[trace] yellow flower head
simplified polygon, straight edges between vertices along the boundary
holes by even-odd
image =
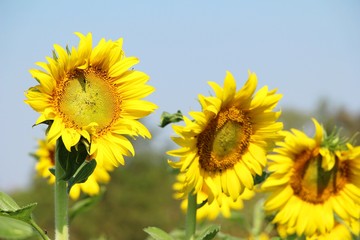
[[[232,210],[241,210],[244,206],[244,200],[248,200],[252,198],[255,194],[255,192],[251,190],[245,189],[242,195],[235,201],[231,198],[223,194],[219,197],[219,201],[214,201],[211,203],[208,202],[208,189],[203,189],[197,193],[197,205],[202,205],[201,208],[197,209],[196,217],[199,222],[206,219],[211,221],[216,219],[220,214],[225,218],[230,218]],[[174,183],[173,187],[175,191],[181,190],[185,176],[184,174],[179,174],[177,177],[178,182]],[[181,209],[185,212],[187,211],[188,203],[188,199],[183,199],[181,203]],[[179,194],[175,193],[174,198],[181,198],[181,193]]]
[[[360,147],[352,147],[349,143],[345,149],[344,145],[339,142],[333,140],[339,138],[327,138],[323,129],[317,121],[313,119],[316,131],[314,138],[311,138],[299,130],[293,129],[289,132],[285,132],[286,137],[284,141],[278,143],[279,148],[274,149],[275,154],[269,156],[270,161],[268,169],[271,173],[262,186],[263,189],[271,193],[265,203],[265,210],[269,213],[276,213],[272,222],[281,225],[286,229],[293,229],[298,236],[304,235],[310,237],[316,235],[322,235],[327,234],[334,229],[336,219],[349,222],[355,219],[359,219],[360,212],[358,205],[360,202]],[[338,146],[333,145],[334,142],[338,142]]]
[[[249,73],[249,79],[240,90],[236,92],[236,82],[232,75],[227,71],[223,88],[214,82],[208,82],[217,95],[206,97],[199,94],[199,100],[203,111],[189,113],[193,121],[184,116],[185,126],[173,126],[174,131],[180,136],[173,138],[174,142],[180,145],[180,149],[169,151],[169,155],[180,157],[180,162],[169,162],[172,167],[180,169],[180,172],[185,174],[185,180],[180,191],[183,197],[190,193],[197,193],[205,188],[209,190],[209,203],[223,195],[230,196],[235,202],[243,192],[245,188],[252,189],[254,184],[254,175],[261,175],[266,162],[267,151],[273,146],[274,142],[281,139],[279,132],[282,128],[282,123],[276,122],[281,112],[272,112],[281,97],[275,90],[270,90],[265,86],[254,95],[257,84],[257,79],[255,73]]]
[[[334,227],[329,231],[325,233],[321,234],[316,234],[309,236],[304,237],[306,238],[302,238],[300,239],[313,240],[324,240],[333,239],[350,240],[352,239],[351,232],[349,228],[345,225],[338,222],[335,222]],[[277,230],[279,234],[282,239],[287,239],[288,236],[294,236],[295,233],[296,235],[296,228],[294,227],[289,228],[289,227],[282,225],[277,225]]]
[[[69,194],[71,198],[75,200],[79,198],[81,191],[86,194],[92,196],[98,194],[100,191],[100,184],[104,184],[110,182],[110,176],[108,172],[113,171],[113,166],[109,164],[104,166],[99,164],[98,163],[93,173],[88,177],[87,181],[83,183],[75,184],[71,189]],[[49,142],[45,140],[40,140],[38,143],[39,145],[37,150],[34,155],[38,161],[36,165],[36,169],[38,174],[43,178],[47,178],[50,184],[53,184],[55,181],[55,176],[48,170],[54,166],[55,162],[54,154],[55,148],[55,144]]]
[[[153,87],[146,85],[149,77],[142,72],[130,69],[140,61],[135,57],[126,57],[122,48],[122,38],[115,41],[101,39],[97,46],[92,49],[92,34],[83,35],[79,33],[75,33],[80,39],[78,48],[64,49],[58,45],[54,44],[54,58],[47,57],[47,62],[38,62],[37,64],[42,70],[34,69],[30,70],[33,77],[40,83],[26,92],[26,101],[33,109],[41,114],[35,124],[48,123],[50,127],[46,138],[52,143],[61,137],[68,151],[84,137],[90,144],[90,154],[94,156],[99,164],[107,160],[116,166],[124,163],[123,155],[134,155],[133,146],[125,136],[136,137],[134,136],[151,137],[148,129],[137,120],[148,115],[156,109],[156,105],[141,99],[155,91]]]

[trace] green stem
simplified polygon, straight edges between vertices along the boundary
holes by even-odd
[[[56,240],[69,240],[68,225],[68,202],[67,185],[66,181],[60,179],[63,174],[65,173],[63,169],[60,164],[59,157],[59,148],[58,146],[60,141],[62,141],[60,137],[56,142],[55,161],[55,175],[56,179],[55,186],[55,237]]]
[[[195,194],[189,193],[188,198],[188,205],[186,219],[186,223],[185,221],[186,227],[185,232],[186,240],[190,240],[195,235],[196,229],[196,221],[197,203],[197,195]]]
[[[44,240],[50,240],[50,239],[42,229],[31,219],[29,223],[30,223],[33,228],[37,231],[42,238]]]

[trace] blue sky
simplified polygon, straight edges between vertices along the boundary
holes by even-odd
[[[0,144],[2,151],[0,173],[0,191],[4,190],[8,191],[26,186],[34,176],[34,161],[29,155],[36,147],[35,140],[43,136],[43,127],[31,127],[39,115],[23,102],[25,90],[37,83],[29,74],[28,70],[36,67],[34,62],[45,61],[45,56],[50,56],[54,43],[62,45],[77,45],[78,39],[72,32],[93,33],[94,45],[102,38],[111,39],[124,38],[124,50],[128,56],[137,56],[142,61],[135,67],[151,76],[150,84],[158,89],[149,99],[159,105],[159,109],[147,122],[147,126],[155,128],[162,111],[175,111],[180,109],[185,113],[190,110],[200,110],[196,99],[198,94],[209,94],[211,88],[206,84],[209,80],[222,83],[227,70],[233,73],[240,87],[246,79],[248,70],[256,72],[259,80],[259,86],[267,85],[271,88],[276,88],[284,95],[279,105],[283,108],[294,108],[306,111],[313,110],[319,99],[327,98],[334,107],[343,106],[354,112],[360,112],[360,104],[358,91],[360,84],[360,1],[355,0],[337,1],[287,1],[283,0],[271,1],[109,1],[7,1],[0,1],[0,53],[0,125],[2,129]]]

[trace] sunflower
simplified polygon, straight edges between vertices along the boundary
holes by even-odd
[[[308,236],[304,239],[309,240],[322,240],[333,239],[350,240],[353,238],[352,237],[350,229],[345,225],[338,222],[335,222],[334,227],[330,231],[323,234],[317,234],[310,236]],[[296,229],[294,228],[288,228],[282,225],[277,225],[277,230],[279,234],[282,239],[287,239],[288,236],[294,236]],[[290,239],[294,239],[292,238],[290,237]]]
[[[89,154],[94,156],[99,164],[107,160],[115,166],[125,163],[123,156],[134,155],[135,152],[131,143],[125,136],[133,137],[140,136],[150,138],[151,134],[138,120],[150,114],[156,109],[156,105],[142,99],[154,91],[154,88],[146,84],[149,77],[144,73],[131,68],[140,61],[135,57],[126,57],[122,48],[122,38],[115,41],[101,39],[97,46],[92,49],[92,34],[88,32],[86,36],[80,33],[74,33],[81,39],[77,48],[65,49],[58,45],[54,45],[54,58],[47,57],[47,62],[40,62],[36,63],[43,70],[33,69],[29,71],[39,84],[31,88],[25,93],[26,98],[25,102],[41,115],[35,124],[45,123],[49,124],[47,139],[53,144],[60,136],[68,152],[82,139],[86,139],[90,145]]]
[[[110,177],[109,172],[113,170],[113,166],[109,164],[105,166],[98,164],[95,169],[93,173],[88,177],[87,181],[83,183],[75,184],[71,189],[69,194],[72,199],[75,200],[79,198],[81,192],[91,196],[99,194],[100,190],[100,184],[104,184],[110,182]],[[49,183],[52,184],[55,182],[55,176],[48,170],[54,166],[55,162],[54,154],[55,150],[55,144],[49,142],[45,140],[38,140],[38,148],[33,155],[37,159],[36,170],[40,177],[47,178]]]
[[[174,125],[173,129],[180,136],[171,138],[182,148],[169,151],[168,155],[180,157],[178,162],[169,161],[170,165],[186,175],[181,191],[181,197],[185,198],[190,193],[196,194],[204,188],[209,189],[209,204],[215,199],[220,200],[220,196],[224,194],[231,197],[235,202],[245,189],[252,189],[254,185],[254,175],[261,175],[266,162],[267,151],[273,147],[274,142],[281,139],[279,132],[282,128],[282,123],[276,122],[281,112],[272,112],[281,97],[275,90],[268,90],[267,85],[254,94],[257,84],[257,76],[253,73],[249,73],[249,78],[245,84],[240,90],[236,92],[236,83],[231,73],[227,72],[223,88],[214,82],[209,82],[216,95],[206,97],[199,94],[199,101],[203,111],[189,113],[193,120],[184,116],[185,126]]]
[[[306,238],[309,240],[325,240],[332,239],[351,240],[352,238],[352,236],[350,231],[349,228],[344,225],[345,224],[336,223],[331,231],[321,235],[316,235]]]
[[[272,173],[262,185],[262,189],[271,193],[264,205],[267,214],[274,213],[273,223],[282,225],[287,229],[293,229],[298,236],[309,236],[329,234],[334,228],[337,219],[343,222],[353,222],[359,219],[360,210],[357,206],[360,202],[360,147],[354,147],[346,141],[340,140],[338,134],[327,135],[319,123],[313,118],[315,126],[315,137],[311,138],[301,131],[294,129],[289,132],[284,132],[285,138],[284,142],[279,142],[274,154],[268,156],[270,160],[268,170]]]
[[[224,194],[221,195],[221,206],[216,200],[211,203],[207,202],[208,196],[208,189],[203,189],[197,193],[197,205],[202,207],[197,210],[196,217],[197,221],[201,221],[206,219],[211,221],[216,219],[220,214],[226,218],[231,218],[231,211],[236,210],[241,210],[244,206],[244,200],[249,200],[254,196],[255,192],[247,189],[245,189],[242,195],[235,201],[234,201],[229,197]],[[186,176],[183,174],[179,174],[177,177],[177,182],[174,183],[173,188],[176,191],[181,189]],[[183,199],[181,203],[181,209],[185,212],[187,211],[188,203],[188,199]],[[179,194],[175,193],[174,198],[181,198],[181,193]]]

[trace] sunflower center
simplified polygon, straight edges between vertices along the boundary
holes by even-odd
[[[115,88],[108,80],[105,74],[92,69],[88,69],[86,70],[78,71],[73,75],[69,79],[64,85],[63,90],[59,96],[59,108],[65,123],[69,127],[75,127],[80,128],[85,127],[92,123],[95,123],[98,133],[110,125],[118,116],[120,109],[119,108],[121,101],[116,95]]]
[[[200,166],[207,171],[210,172],[222,171],[232,167],[241,159],[241,156],[248,146],[252,130],[250,119],[244,112],[234,107],[220,111],[215,119],[211,120],[203,132],[199,134],[197,143]]]
[[[305,151],[297,156],[294,166],[294,172],[290,182],[295,194],[303,200],[315,204],[322,203],[332,196],[338,193],[344,186],[347,181],[348,175],[348,164],[340,162],[336,157],[334,168],[326,172],[321,166],[322,161],[322,157],[319,153],[317,148],[313,151]]]

